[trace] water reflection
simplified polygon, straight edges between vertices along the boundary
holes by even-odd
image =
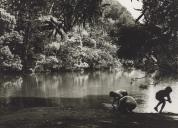
[[[171,104],[168,103],[165,108],[165,111],[173,112],[178,114],[178,108],[177,110],[178,102],[178,97],[176,93],[178,92],[178,86],[176,82],[168,83],[161,83],[157,86],[151,85],[146,88],[140,88],[140,84],[148,84],[151,80],[145,78],[134,82],[134,84],[130,84],[131,79],[136,76],[140,77],[144,75],[143,73],[134,72],[130,73],[112,72],[99,72],[82,73],[71,73],[49,74],[42,74],[19,76],[0,76],[0,112],[4,109],[12,110],[15,109],[19,109],[29,107],[39,107],[54,106],[72,108],[97,108],[103,108],[102,103],[110,103],[110,99],[108,96],[109,91],[113,90],[122,89],[126,89],[130,95],[136,98],[138,105],[136,112],[154,112],[153,109],[157,102],[154,98],[156,91],[163,88],[168,85],[173,87],[173,92],[171,95],[173,103]]]

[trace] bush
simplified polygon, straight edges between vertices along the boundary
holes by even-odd
[[[58,57],[60,61],[61,59],[62,63],[62,67],[65,69],[74,69],[78,67],[74,67],[78,64],[79,64],[81,58],[82,52],[81,53],[80,48],[76,48],[69,46],[65,44],[66,45],[63,45],[58,53]]]
[[[1,8],[0,9],[0,22],[1,26],[0,33],[0,37],[3,33],[4,35],[4,32],[7,32],[8,30],[8,32],[12,30],[13,29],[14,29],[16,22],[15,16],[11,15],[12,14],[5,12],[7,11]]]
[[[8,46],[1,46],[0,49],[0,71],[10,71],[12,72],[17,71],[21,71],[23,66],[22,66],[20,57],[17,55],[13,55],[10,50]]]
[[[101,49],[96,49],[86,48],[84,51],[85,53],[83,57],[83,61],[89,64],[89,67],[95,69],[106,68],[108,68],[114,65],[113,64],[114,59],[112,55],[110,55],[110,53],[105,51],[99,50]]]
[[[24,54],[23,51],[24,50],[23,45],[23,36],[21,35],[16,31],[13,31],[9,33],[5,33],[4,35],[0,36],[0,45],[4,46],[8,46],[10,50],[12,53],[13,54],[19,54],[17,55],[22,56]]]
[[[77,31],[77,27],[76,29],[69,33],[68,32],[68,37],[66,41],[63,43],[61,43],[61,46],[57,53],[57,56],[60,61],[61,59],[63,69],[74,70],[90,68],[91,69],[98,69],[105,68],[116,67],[118,66],[118,62],[116,54],[117,50],[116,46],[111,44],[110,41],[110,39],[106,34],[102,35],[99,38],[95,38],[98,37],[93,33],[97,33],[96,31],[92,31],[92,35],[88,34],[90,33],[83,29],[82,29],[79,31]]]
[[[95,39],[89,38],[90,37],[86,37],[82,39],[83,45],[84,46],[91,48],[96,48],[96,43]]]
[[[51,71],[55,70],[57,71],[62,67],[61,63],[56,56],[46,56],[42,54],[37,54],[35,58],[37,59],[36,63],[35,72],[40,72]]]
[[[54,42],[53,42],[45,46],[45,54],[48,55],[56,55],[61,46],[62,45],[58,42],[56,41]]]
[[[9,33],[6,33],[0,37],[0,44],[8,45],[9,44],[22,44],[23,42],[23,36],[21,36],[17,31],[13,31]]]

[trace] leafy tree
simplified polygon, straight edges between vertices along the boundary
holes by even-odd
[[[2,26],[0,32],[0,71],[9,71],[14,72],[21,71],[23,66],[22,67],[21,61],[21,57],[20,59],[19,53],[21,53],[21,51],[19,51],[19,49],[22,45],[23,41],[23,37],[16,31],[13,30],[15,26],[16,22],[16,20],[14,16],[9,13],[8,14],[6,10],[0,8],[0,24],[2,24]]]
[[[10,50],[8,46],[0,46],[0,71],[3,72],[17,72],[21,71],[23,66],[22,66],[20,57],[17,55],[13,55]]]
[[[118,44],[119,48],[118,53],[119,57],[122,58],[124,64],[128,63],[128,66],[133,66],[142,69],[146,71],[150,71],[154,72],[155,70],[159,71],[161,75],[175,74],[178,70],[177,69],[177,43],[178,43],[177,38],[178,27],[177,25],[178,17],[177,13],[178,2],[174,0],[142,0],[143,4],[142,9],[136,9],[141,11],[141,15],[136,19],[138,26],[125,26],[120,29],[111,31],[111,35],[113,35],[114,41]],[[143,25],[137,22],[144,16],[144,21]]]
[[[9,32],[13,29],[14,29],[16,22],[16,21],[15,17],[2,8],[0,8],[0,22],[1,26],[0,33],[0,37],[3,33],[4,35],[4,32]]]
[[[177,73],[177,59],[176,61],[178,46],[178,42],[177,38],[178,26],[177,24],[178,20],[178,14],[177,16],[178,8],[178,1],[174,0],[153,0],[147,1],[149,0],[143,0],[143,4],[142,15],[144,15],[145,22],[146,24],[150,24],[160,28],[161,32],[161,34],[157,37],[159,42],[162,44],[160,44],[160,48],[157,52],[155,56],[157,57],[160,64],[161,71],[163,68],[165,73],[169,72],[168,73],[172,72],[173,73]]]
[[[120,29],[112,30],[110,34],[111,35],[113,40],[117,45],[119,49],[118,48],[117,54],[119,58],[120,58],[122,62],[127,68],[132,67],[130,68],[135,67],[151,73],[154,72],[154,71],[158,64],[157,59],[155,56],[156,52],[158,52],[158,51],[160,47],[160,42],[157,41],[157,37],[160,33],[160,29],[155,30],[150,26],[140,25],[134,25],[132,26],[123,26],[118,28]],[[156,32],[154,34],[153,30],[154,31]],[[150,65],[149,67],[146,65]]]
[[[109,0],[105,0],[102,2],[110,5],[108,6],[104,9],[104,13],[103,13],[105,20],[114,20],[112,21],[116,24],[128,24],[126,25],[134,24],[134,20],[131,14],[130,15],[130,11],[129,13],[126,8],[121,5],[117,0],[113,0],[111,1]]]

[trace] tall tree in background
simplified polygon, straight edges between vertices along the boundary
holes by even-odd
[[[154,69],[153,71],[157,70],[163,75],[165,75],[177,73],[177,58],[178,52],[177,54],[178,43],[177,39],[178,27],[177,23],[178,21],[178,1],[172,0],[142,0],[143,4],[142,9],[136,9],[141,11],[141,15],[136,19],[137,26],[128,26],[122,27],[117,33],[111,34],[115,37],[115,41],[119,47],[118,53],[119,57],[123,59],[123,63],[139,68],[139,67],[144,70],[150,66],[150,69]],[[139,20],[144,16],[144,23],[140,25]],[[153,68],[153,66],[157,68]]]
[[[178,33],[178,13],[177,15],[178,9],[178,1],[174,0],[144,0],[142,1],[143,3],[142,14],[144,17],[145,24],[147,25],[147,24],[155,27],[160,29],[160,34],[154,39],[155,43],[157,43],[159,44],[157,49],[155,51],[154,55],[157,59],[159,66],[160,70],[164,70],[167,74],[167,72],[177,73],[177,57],[178,39],[177,41]]]

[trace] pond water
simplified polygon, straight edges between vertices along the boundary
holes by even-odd
[[[157,102],[155,99],[155,92],[167,86],[172,86],[173,90],[171,96],[173,103],[167,103],[164,111],[169,112],[178,113],[178,83],[169,81],[163,82],[155,86],[154,85],[150,85],[151,79],[146,78],[137,80],[131,84],[131,79],[135,77],[141,77],[145,75],[143,73],[134,71],[130,73],[95,71],[97,72],[77,73],[69,73],[47,74],[42,74],[19,76],[6,76],[4,75],[0,77],[0,112],[7,111],[12,111],[21,109],[25,108],[38,107],[54,107],[76,109],[86,109],[90,108],[95,109],[100,109],[104,108],[104,104],[111,104],[111,99],[108,95],[110,91],[114,90],[123,89],[127,90],[129,94],[135,98],[138,104],[137,108],[133,111],[142,113],[153,112],[155,111],[153,109]],[[149,85],[145,86],[142,85]]]

